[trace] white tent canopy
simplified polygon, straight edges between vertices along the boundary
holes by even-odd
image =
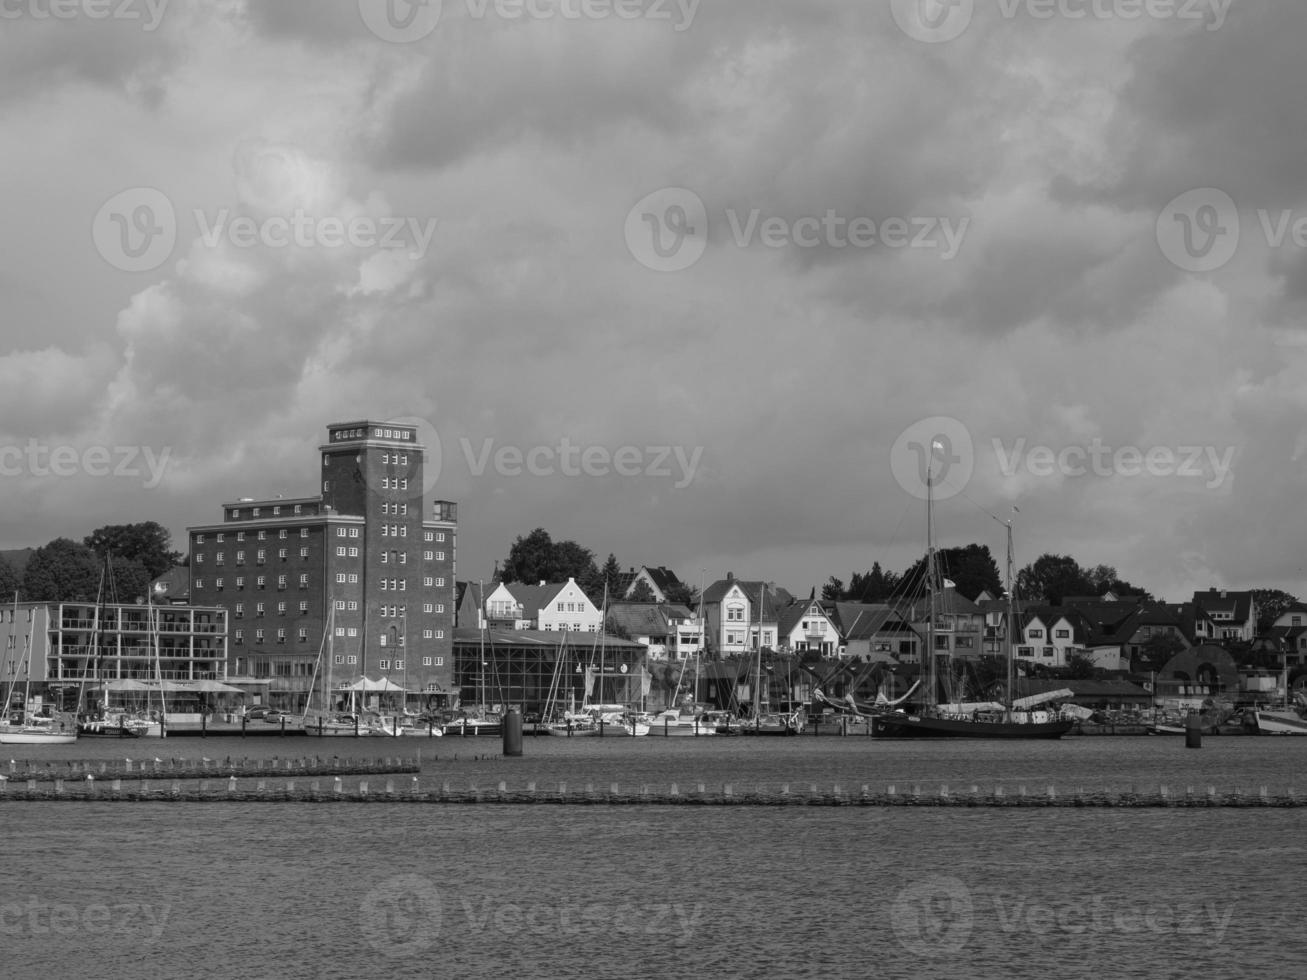
[[[353,692],[374,693],[404,693],[405,689],[401,686],[395,684],[388,679],[373,680],[365,676],[353,684],[339,689]]]

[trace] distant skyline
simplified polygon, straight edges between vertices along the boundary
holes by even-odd
[[[1002,566],[1004,520],[1017,505],[1017,566],[1050,552],[1115,567],[1122,578],[1175,602],[1206,588],[1307,590],[1300,502],[1307,487],[1307,108],[1296,89],[1307,6],[1263,0],[1187,4],[750,0],[615,3],[367,0],[128,0],[110,5],[23,0],[0,16],[0,88],[6,221],[1,226],[0,549],[29,547],[110,525],[157,519],[185,552],[185,527],[216,521],[226,500],[318,494],[318,451],[330,422],[364,418],[415,421],[438,458],[426,496],[459,503],[459,578],[487,580],[516,537],[539,527],[630,566],[668,566],[693,587],[727,575],[774,581],[797,595],[873,565],[902,572],[925,548],[923,470],[936,467],[940,547],[985,543]]]

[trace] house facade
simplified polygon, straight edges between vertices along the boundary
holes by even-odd
[[[842,639],[838,625],[818,599],[810,599],[794,603],[780,611],[778,618],[778,636],[776,649],[781,652],[798,654],[815,652],[824,658],[837,656],[842,646]]]
[[[716,657],[755,651],[760,647],[774,649],[778,641],[778,610],[793,602],[793,596],[771,583],[738,580],[729,572],[727,578],[713,583],[703,594],[703,606],[709,650]]]

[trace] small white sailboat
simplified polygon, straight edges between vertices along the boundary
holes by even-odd
[[[25,646],[20,668],[25,675],[22,722],[15,724],[8,720],[9,705],[16,682],[11,685],[4,704],[5,724],[0,725],[0,744],[51,745],[74,744],[78,738],[75,723],[49,716],[34,716],[30,714],[30,674],[32,647],[32,634],[29,628],[25,641]],[[15,595],[15,608],[17,605],[17,595]]]

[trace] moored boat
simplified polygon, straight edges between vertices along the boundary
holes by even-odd
[[[649,721],[649,735],[657,737],[699,737],[716,735],[716,724],[708,720],[704,714],[685,709],[670,708],[653,716]]]
[[[9,726],[0,731],[0,744],[58,745],[73,744],[77,741],[77,732],[75,727],[70,730],[67,723],[50,717],[41,716],[28,719],[23,725]]]

